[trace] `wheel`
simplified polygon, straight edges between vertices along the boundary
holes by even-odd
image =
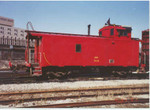
[[[63,78],[66,74],[66,72],[55,72],[55,74],[54,75],[58,78]]]
[[[48,78],[47,74],[47,70],[44,68],[42,68],[42,78],[45,78],[43,79]]]

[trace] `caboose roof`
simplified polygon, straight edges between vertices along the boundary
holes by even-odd
[[[67,36],[78,37],[96,37],[100,38],[100,36],[96,35],[91,35],[77,34],[66,33],[62,33],[48,32],[34,31],[30,31],[26,30],[26,31],[28,34],[29,36],[30,34],[30,38],[34,38],[33,39],[38,37],[42,37],[44,35],[58,35],[63,36],[63,35]],[[101,38],[103,38],[102,35]]]

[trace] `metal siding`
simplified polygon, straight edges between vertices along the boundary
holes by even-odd
[[[47,35],[43,34],[42,37],[42,43],[43,47],[40,47],[43,49],[42,53],[43,58],[42,63],[43,68],[45,66],[125,66],[123,67],[130,66],[138,66],[139,57],[138,55],[139,51],[139,47],[138,43],[140,42],[133,40],[118,40],[113,41],[113,39],[109,38],[96,38],[88,37],[72,36],[62,35],[64,36],[58,35]],[[82,48],[81,53],[76,53],[75,49],[75,45],[80,43]],[[109,61],[109,59],[114,59],[114,63],[110,64]],[[115,44],[112,43],[115,42]],[[44,52],[45,55],[43,55]]]

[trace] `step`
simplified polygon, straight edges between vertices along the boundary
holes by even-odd
[[[33,75],[38,74],[42,74],[42,71],[40,70],[34,70],[33,73]]]
[[[31,76],[41,76],[42,74],[35,73]]]
[[[35,66],[39,66],[39,63],[32,63],[30,64],[34,67]]]
[[[43,72],[40,70],[33,70],[33,72]]]
[[[33,67],[35,71],[36,70],[40,70],[42,69],[38,66],[39,67]]]

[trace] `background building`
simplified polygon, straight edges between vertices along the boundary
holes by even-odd
[[[26,40],[25,35],[26,37],[26,33],[24,29],[14,27],[14,20],[9,18],[3,17],[0,16],[0,60],[6,60],[10,59],[14,60],[18,59],[16,60],[23,60],[25,55],[25,50]]]

